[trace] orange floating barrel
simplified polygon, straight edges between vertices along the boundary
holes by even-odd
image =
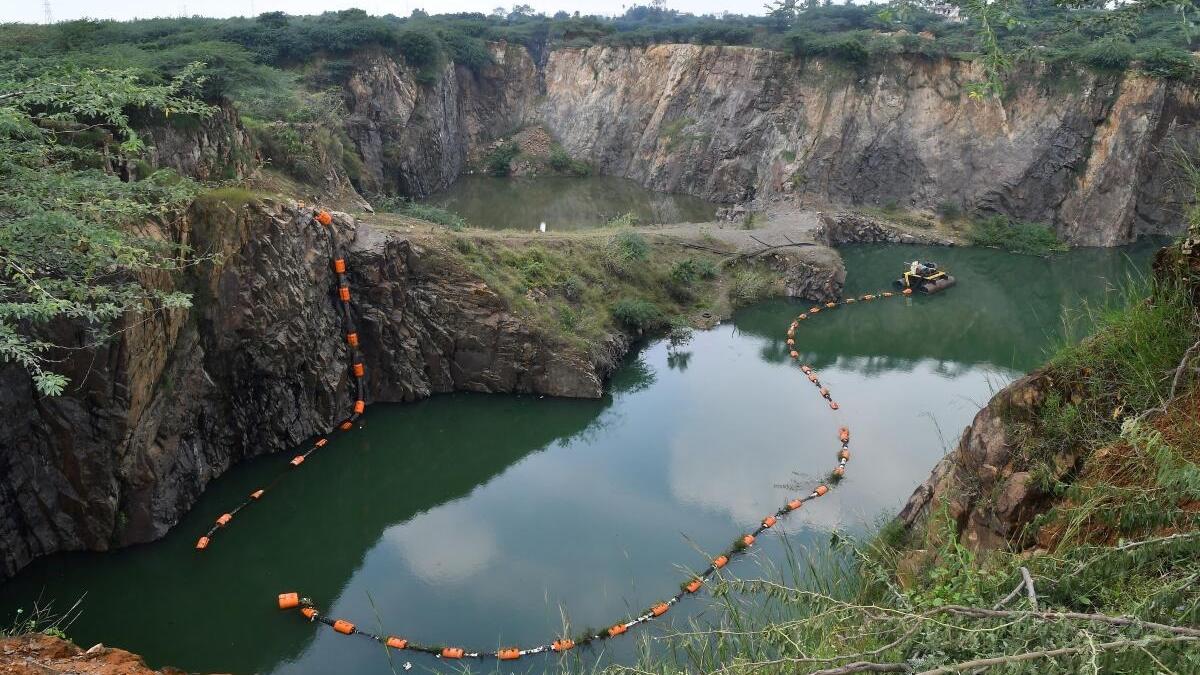
[[[813,307],[812,309],[811,307],[808,313],[811,314],[816,314],[820,312],[821,308],[817,307]]]
[[[798,359],[799,353],[794,350],[789,352],[790,357],[793,359]]]
[[[354,406],[354,412],[357,414],[362,414],[365,409],[365,402],[362,400],[356,400]]]
[[[842,443],[848,442],[850,436],[849,431],[847,427],[841,427],[839,430],[839,438]]]
[[[814,373],[810,372],[808,375],[809,382],[816,383],[819,381],[817,377]]]
[[[607,630],[609,637],[614,637],[622,634],[627,631],[627,627],[623,624],[615,624]]]
[[[314,619],[317,613],[315,609],[311,607],[303,607],[301,610],[302,615],[306,618],[310,620]]]
[[[843,466],[839,465],[833,469],[833,475],[839,477],[843,476],[845,470]]]
[[[260,499],[264,493],[264,489],[259,489],[251,493],[250,498],[256,500]]]
[[[448,659],[459,659],[463,657],[464,651],[462,648],[454,647],[444,647],[441,652],[441,657]]]
[[[694,579],[685,586],[685,590],[690,593],[694,593],[699,590],[703,583],[701,579],[698,578]]]
[[[902,292],[903,295],[908,296],[912,295],[913,292],[911,288],[905,288]]]
[[[342,423],[339,428],[344,431],[350,431],[353,427],[353,423],[348,420]]]
[[[408,640],[393,636],[388,636],[385,642],[386,646],[392,648],[399,650],[402,650],[406,648],[408,644]]]
[[[322,438],[317,440],[314,444],[315,447],[318,448],[324,447],[328,442],[327,438]]]
[[[520,656],[520,650],[516,648],[505,648],[497,651],[496,655],[499,660],[517,660]]]
[[[350,291],[349,287],[343,286],[339,288],[339,295],[340,299],[344,302],[350,302]]]
[[[837,303],[835,302],[829,302],[825,304],[825,307],[831,309],[837,307]]]
[[[728,562],[728,556],[722,555],[714,559],[712,563],[715,569],[719,569],[723,568]]]
[[[669,605],[666,603],[658,603],[651,608],[651,614],[656,617],[660,616],[666,613],[669,609]]]
[[[807,314],[801,313],[803,314],[801,314],[797,316],[797,320],[804,320],[808,318]]]
[[[206,549],[209,544],[210,540],[207,536],[201,536],[198,540],[195,546],[196,550],[202,550]]]
[[[881,297],[889,298],[894,296],[895,294],[891,292],[884,292],[880,294],[883,296]]]
[[[356,332],[352,332],[347,334],[346,339],[349,346],[357,348],[359,345],[359,340],[358,336]]]
[[[321,224],[327,226],[331,224],[332,220],[331,214],[328,211],[322,210],[315,215],[315,219]]]
[[[556,640],[551,644],[551,650],[558,652],[564,652],[574,648],[575,644],[573,640],[565,638],[564,639]]]
[[[774,515],[770,515],[763,519],[762,526],[766,528],[770,528],[777,523],[777,519]]]
[[[786,341],[787,346],[793,346],[795,345],[795,341],[794,339],[789,337]]]
[[[819,496],[825,495],[828,491],[828,487],[825,485],[820,485],[815,488],[814,492]]]
[[[821,387],[819,390],[820,395],[824,397],[824,396],[828,396],[830,393],[828,388],[826,387]]]
[[[345,260],[341,258],[334,259],[334,269],[336,273],[340,274],[344,274],[346,271],[346,265]]]
[[[812,373],[812,369],[810,366],[806,365],[802,365],[801,368],[802,372],[806,374],[810,374]]]
[[[839,459],[848,461],[850,457],[850,453],[848,449],[842,449],[839,453]]]
[[[298,593],[292,592],[288,593],[279,594],[278,603],[279,609],[284,610],[291,609],[299,606],[299,598]]]
[[[803,501],[799,499],[794,499],[787,503],[788,511],[793,511],[802,507]]]
[[[347,635],[352,634],[355,630],[354,624],[345,620],[339,619],[334,621],[332,626],[335,631]]]
[[[754,543],[755,539],[754,535],[746,534],[739,540],[742,545],[746,547],[750,546]]]
[[[829,405],[830,409],[834,410],[838,410],[840,406],[839,405],[838,403],[830,401]]]
[[[216,521],[217,525],[223,527],[229,523],[232,519],[232,514],[226,513],[220,516]]]
[[[862,296],[861,300],[868,301],[874,300],[876,296],[869,294]]]
[[[305,457],[302,455],[297,455],[291,460],[290,464],[297,467],[305,461]]]
[[[361,363],[355,363],[352,367],[354,376],[358,378],[364,377],[365,371],[365,366]]]

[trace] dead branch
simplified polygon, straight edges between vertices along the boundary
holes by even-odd
[[[1030,573],[1027,567],[1021,566],[1020,570],[1032,609],[1036,612],[1038,609],[1038,602],[1036,593],[1034,589],[1034,584]]]
[[[933,675],[958,672],[978,668],[987,668],[998,665],[1063,656],[1092,651],[1104,651],[1134,647],[1141,648],[1150,644],[1166,642],[1195,641],[1197,637],[1176,636],[1178,637],[1150,637],[1138,639],[1115,640],[1110,642],[1022,653],[1004,656],[984,658],[939,667],[919,673],[919,675]],[[897,672],[895,671],[875,671],[879,672]]]
[[[907,664],[901,663],[885,663],[863,662],[860,661],[829,669],[825,669],[811,672],[810,675],[848,675],[853,673],[870,672],[911,672],[911,668]]]

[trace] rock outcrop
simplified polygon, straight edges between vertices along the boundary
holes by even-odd
[[[220,256],[195,266],[178,282],[194,294],[194,308],[128,320],[115,338],[90,347],[97,337],[71,323],[51,327],[54,344],[89,348],[64,352],[62,370],[73,382],[65,396],[37,396],[25,371],[11,363],[0,366],[0,409],[10,422],[0,427],[0,578],[14,573],[35,557],[58,551],[97,550],[156,539],[177,522],[209,482],[242,458],[282,450],[327,430],[348,414],[351,403],[343,331],[335,309],[330,233],[311,222],[311,212],[281,204],[251,203],[239,208],[202,201],[174,232],[158,233]],[[370,401],[406,401],[446,391],[530,392],[595,398],[628,345],[618,335],[590,354],[557,343],[507,313],[503,302],[479,279],[400,235],[376,232],[340,215],[335,223],[348,245],[362,345],[369,362],[368,389]]]
[[[422,197],[449,185],[464,170],[471,152],[495,138],[516,131],[527,119],[540,95],[540,78],[528,51],[521,46],[498,43],[490,46],[494,63],[478,71],[446,63],[431,81],[422,81],[419,73],[382,51],[362,55],[344,88],[350,113],[347,130],[357,147],[366,169],[359,190],[365,194],[392,193]]]
[[[916,244],[954,246],[959,242],[932,232],[920,231],[904,228],[892,223],[858,213],[842,211],[831,215],[823,213],[819,215],[820,224],[813,234],[813,238],[829,246],[870,243]]]
[[[85,650],[66,640],[38,633],[11,637],[0,637],[0,675],[183,675],[183,671],[171,668],[156,670],[147,666],[141,657],[123,650],[97,645]]]
[[[1071,451],[1049,459],[1043,482],[1034,481],[1030,472],[1025,469],[1013,436],[1011,422],[1033,418],[1055,385],[1046,373],[1037,371],[1014,382],[996,394],[967,427],[954,450],[939,462],[927,480],[916,489],[898,516],[899,522],[908,530],[921,529],[933,509],[945,506],[962,544],[978,551],[1000,549],[1015,543],[1020,549],[1024,526],[1045,508],[1052,495],[1040,486],[1061,478],[1076,467],[1080,457]]]

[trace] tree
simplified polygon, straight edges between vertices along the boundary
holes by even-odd
[[[30,375],[39,393],[58,396],[68,384],[67,377],[53,371],[51,355],[56,345],[39,336],[48,323],[64,319],[84,323],[97,345],[114,322],[128,315],[190,306],[188,294],[161,290],[139,281],[152,271],[176,269],[185,264],[187,251],[164,241],[133,233],[134,227],[175,214],[195,196],[195,184],[162,170],[139,182],[123,182],[114,171],[120,160],[131,158],[145,148],[130,121],[130,110],[145,114],[205,116],[213,108],[180,92],[200,82],[198,64],[192,64],[167,84],[143,85],[132,71],[64,69],[35,77],[20,77],[9,67],[0,67],[0,152],[6,160],[0,165],[0,264],[0,361],[20,364]]]

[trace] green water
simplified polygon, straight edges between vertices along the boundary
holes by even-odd
[[[632,211],[642,224],[665,224],[712,221],[715,216],[715,205],[693,196],[650,191],[630,180],[609,176],[575,177],[505,178],[473,175],[460,177],[451,187],[425,201],[459,214],[473,226],[492,229],[536,230],[543,221],[549,231],[579,230],[602,225],[613,218]]]
[[[274,609],[276,593],[295,589],[311,597],[331,614],[426,643],[479,647],[539,644],[558,633],[565,615],[575,628],[607,626],[674,592],[687,567],[703,568],[707,551],[718,551],[793,494],[780,484],[817,481],[833,464],[838,425],[851,426],[853,457],[845,483],[762,537],[753,554],[730,565],[729,573],[748,577],[784,560],[781,535],[800,548],[826,541],[831,528],[860,532],[896,509],[944,453],[939,431],[952,441],[994,390],[1043,361],[1067,307],[1104,300],[1108,287],[1148,261],[1152,248],[1077,251],[1048,261],[983,250],[868,247],[845,249],[849,294],[877,291],[914,255],[937,260],[959,277],[960,285],[939,296],[892,299],[823,313],[800,328],[799,346],[843,406],[830,412],[785,353],[785,325],[809,303],[778,300],[755,305],[673,354],[660,342],[649,343],[620,370],[603,400],[581,401],[524,396],[447,395],[410,405],[374,405],[358,431],[338,436],[263,501],[247,510],[200,555],[191,546],[213,517],[279,471],[291,453],[249,461],[216,481],[180,525],[160,542],[110,553],[58,555],[39,561],[0,588],[0,623],[39,597],[62,606],[85,594],[83,615],[68,631],[81,645],[103,642],[143,653],[151,663],[193,670],[241,673],[391,673],[381,648],[361,638],[343,636]],[[572,653],[586,659],[631,660],[637,638],[626,637]],[[678,622],[706,612],[706,600],[692,597],[665,618]],[[559,662],[545,656],[524,659],[503,672],[538,672]],[[447,665],[418,654],[404,654],[420,673]]]

